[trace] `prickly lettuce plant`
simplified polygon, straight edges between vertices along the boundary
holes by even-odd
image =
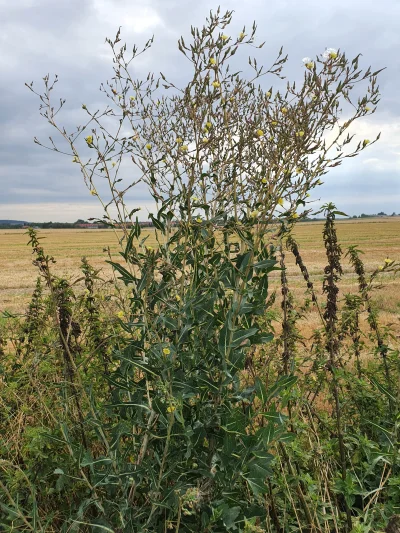
[[[250,58],[250,75],[233,72],[234,61],[246,46],[255,46],[255,30],[229,36],[230,11],[222,16],[218,10],[201,30],[193,28],[190,46],[182,38],[177,45],[193,69],[187,84],[180,89],[163,74],[140,80],[133,79],[129,68],[139,51],[128,58],[126,44],[119,48],[120,34],[108,41],[113,55],[114,77],[101,88],[110,103],[103,112],[92,112],[87,104],[82,106],[88,116],[86,125],[70,132],[58,123],[60,109],[51,102],[55,82],[45,77],[45,91],[40,96],[42,114],[63,139],[63,149],[51,138],[50,149],[69,154],[80,169],[91,194],[98,197],[104,208],[104,222],[114,228],[121,245],[121,261],[109,260],[129,296],[129,309],[119,317],[123,334],[116,339],[112,357],[117,367],[105,375],[108,385],[102,391],[86,382],[73,351],[71,293],[48,277],[58,308],[59,339],[72,386],[68,391],[78,407],[77,432],[63,422],[56,437],[70,459],[53,471],[80,495],[53,516],[58,531],[265,531],[272,522],[277,531],[287,519],[277,516],[272,475],[288,483],[279,462],[283,457],[300,504],[288,525],[304,523],[309,531],[316,530],[314,514],[306,500],[307,480],[296,478],[300,462],[292,465],[283,444],[294,439],[293,426],[287,425],[285,411],[290,410],[292,390],[296,382],[288,329],[284,347],[285,372],[268,380],[263,372],[245,373],[256,350],[272,340],[270,324],[264,317],[269,308],[269,273],[280,267],[275,258],[275,236],[287,233],[308,210],[307,196],[328,170],[367,147],[367,138],[355,144],[348,130],[353,121],[375,110],[379,97],[375,73],[358,71],[358,57],[351,62],[341,53],[331,50],[313,60],[305,60],[303,82],[277,90],[261,84],[267,75],[282,84],[286,59],[281,50],[269,70]],[[146,187],[155,204],[149,217],[155,227],[158,248],[148,247],[129,197],[134,186]],[[101,343],[94,301],[87,302],[87,310],[93,319],[92,342]],[[38,265],[46,279],[48,259],[37,245]],[[136,179],[128,181],[127,162],[134,164]],[[351,89],[365,85],[365,93],[354,96]]]

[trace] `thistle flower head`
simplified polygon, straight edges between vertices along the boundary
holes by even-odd
[[[326,60],[332,59],[336,59],[338,55],[338,53],[336,49],[332,48],[327,48],[323,54],[323,58]]]
[[[314,63],[312,59],[309,57],[304,57],[302,61],[305,67],[310,70],[314,67]]]

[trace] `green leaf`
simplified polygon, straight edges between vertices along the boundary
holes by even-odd
[[[236,518],[238,517],[241,511],[241,507],[233,507],[231,508],[224,508],[222,516],[222,519],[225,527],[229,529],[234,527]]]
[[[254,264],[254,269],[259,270],[264,270],[271,271],[278,261],[270,259],[266,259]]]
[[[236,331],[233,333],[232,340],[230,344],[230,348],[235,348],[241,345],[244,341],[257,333],[258,329],[259,328],[251,328],[249,329],[244,329]]]
[[[257,376],[255,380],[255,388],[256,396],[259,398],[263,405],[267,402],[268,397],[266,388],[264,384],[258,376]]]

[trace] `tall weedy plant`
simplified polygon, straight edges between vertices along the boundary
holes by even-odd
[[[69,474],[87,489],[78,507],[58,518],[61,531],[266,531],[271,521],[279,525],[267,481],[276,458],[272,452],[276,444],[290,438],[281,412],[296,381],[285,344],[285,373],[271,383],[255,373],[250,382],[242,380],[249,349],[272,340],[272,332],[263,319],[267,309],[269,273],[278,267],[275,255],[274,235],[283,234],[308,213],[307,198],[328,170],[372,144],[367,138],[356,143],[348,130],[354,121],[374,112],[379,99],[376,72],[358,70],[358,56],[350,62],[344,54],[330,48],[314,59],[304,58],[303,82],[283,84],[286,58],[281,51],[267,70],[250,57],[247,73],[238,72],[234,63],[245,48],[263,48],[255,43],[256,26],[235,36],[228,31],[233,13],[216,11],[201,29],[192,28],[190,45],[182,37],[177,45],[193,71],[181,89],[164,74],[137,81],[129,68],[136,57],[151,48],[152,38],[139,53],[135,46],[130,56],[118,33],[110,43],[115,75],[100,88],[111,103],[101,112],[82,106],[87,116],[86,125],[70,132],[58,122],[65,100],[54,106],[52,97],[57,79],[44,78],[44,93],[40,95],[42,115],[65,141],[62,148],[51,138],[50,150],[67,153],[77,165],[91,194],[98,197],[104,208],[103,222],[113,227],[121,245],[121,262],[110,261],[129,294],[130,308],[120,323],[126,334],[116,345],[113,356],[120,362],[108,379],[112,389],[99,398],[86,391],[91,401],[83,423],[89,433],[99,434],[99,446],[91,448],[78,440],[66,444],[75,466]],[[156,250],[146,245],[130,194],[137,186],[146,187],[155,204],[150,216],[158,244]],[[317,529],[305,503],[297,512],[309,532]],[[277,91],[263,83],[268,77],[276,79],[282,88]],[[135,180],[129,181],[128,163],[135,167]]]

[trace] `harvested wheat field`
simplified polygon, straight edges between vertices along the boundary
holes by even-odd
[[[57,263],[52,267],[55,274],[75,279],[80,276],[80,259],[84,255],[94,267],[101,269],[102,276],[109,280],[112,276],[111,268],[106,263],[108,246],[113,257],[118,259],[118,243],[114,232],[110,230],[59,230],[51,229],[38,232],[43,239],[43,245],[47,254],[55,257]],[[38,271],[32,264],[31,248],[27,246],[28,238],[24,230],[0,230],[0,311],[23,312],[33,290]],[[355,244],[364,252],[363,258],[367,272],[371,272],[384,262],[385,258],[400,260],[400,217],[391,218],[337,221],[337,226],[339,238],[344,254],[348,246]],[[323,222],[298,223],[295,233],[304,262],[318,290],[321,285],[326,259],[322,239]],[[396,333],[400,333],[400,275],[384,274],[382,278],[383,287],[375,292],[375,298],[381,311],[381,318],[386,323],[391,323]],[[296,298],[302,300],[304,293],[304,282],[290,252],[286,252],[289,285]],[[342,261],[344,273],[341,286],[343,292],[356,292],[357,281],[347,260],[344,256]],[[153,231],[144,229],[142,236],[148,235],[147,245],[156,246]],[[304,329],[312,328],[313,315],[311,311],[308,320],[304,322]],[[277,286],[279,274],[274,272],[273,286]]]

